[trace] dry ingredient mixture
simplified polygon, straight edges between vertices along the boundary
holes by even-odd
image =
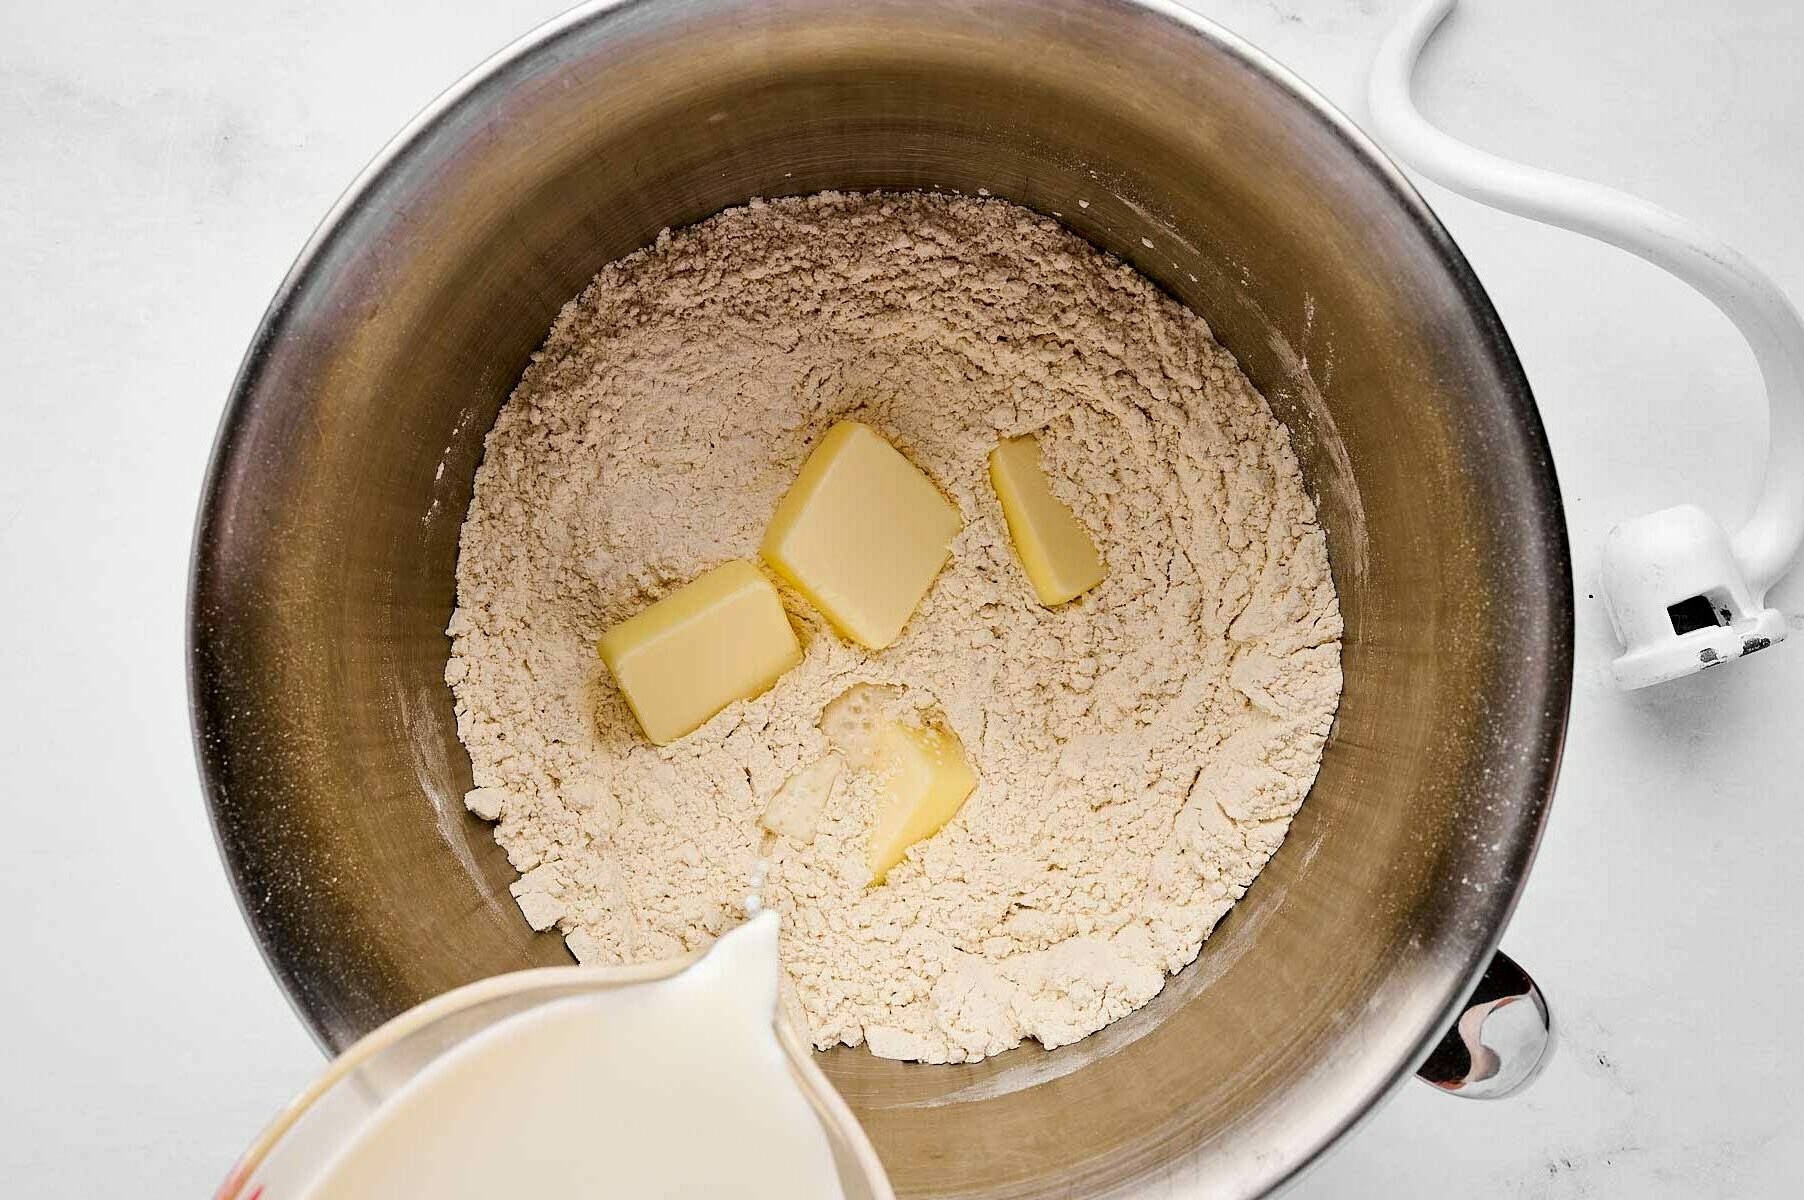
[[[748,877],[768,857],[762,899],[782,914],[788,1007],[820,1046],[866,1044],[880,1056],[936,1062],[977,1060],[1034,1038],[1049,1048],[1075,1041],[1144,1004],[1186,963],[1277,847],[1314,778],[1340,692],[1340,618],[1323,540],[1285,431],[1199,318],[1052,221],[996,199],[831,193],[735,208],[608,267],[563,312],[491,432],[462,537],[448,679],[479,787],[468,797],[523,875],[513,889],[534,928],[558,928],[582,963],[638,962],[700,947],[740,921]],[[599,633],[727,558],[755,558],[766,523],[814,443],[839,418],[869,423],[927,472],[964,515],[951,559],[895,645],[874,653],[845,642],[795,593],[783,592],[805,659],[762,697],[733,704],[694,733],[662,748],[647,743],[594,651]],[[944,715],[981,780],[957,817],[872,887],[863,861],[873,795],[857,783],[836,788],[812,843],[766,834],[756,823],[767,799],[828,748],[818,723],[829,702],[859,683],[887,685],[909,704]],[[985,471],[998,437],[1036,433],[1056,493],[1085,523],[1109,568],[1103,584],[1068,605],[1042,608],[1028,585]]]

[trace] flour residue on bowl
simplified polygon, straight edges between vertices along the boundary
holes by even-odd
[[[1143,1005],[1187,962],[1278,846],[1313,780],[1339,695],[1341,622],[1322,536],[1286,432],[1201,321],[1136,273],[1042,217],[993,198],[828,194],[736,208],[609,267],[563,313],[490,434],[462,538],[449,679],[480,789],[470,799],[523,875],[513,889],[534,928],[557,928],[582,962],[640,962],[703,946],[740,920],[743,879],[768,855],[763,901],[784,916],[785,1006],[819,1046],[866,1043],[877,1054],[928,1061],[973,1061],[1033,1038],[1052,1048],[1081,1038]],[[964,522],[947,565],[896,643],[877,653],[848,644],[796,593],[782,595],[804,656],[773,688],[663,748],[646,743],[593,649],[599,633],[726,559],[756,557],[765,524],[815,442],[841,418],[863,420],[900,448],[957,506]],[[968,751],[980,783],[956,818],[871,887],[862,860],[873,812],[869,788],[836,788],[810,841],[760,835],[758,814],[785,781],[828,750],[818,723],[828,702],[858,683],[878,684],[941,716]],[[1103,584],[1066,606],[1041,607],[1026,582],[985,470],[999,437],[1036,436],[1055,491],[1089,531],[1109,568]]]

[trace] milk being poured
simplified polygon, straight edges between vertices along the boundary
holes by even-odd
[[[400,1196],[430,1196],[438,1200],[603,1196],[707,1197],[740,1200],[839,1200],[843,1195],[827,1136],[792,1072],[774,1029],[778,981],[778,917],[765,911],[725,936],[696,964],[670,978],[558,1000],[502,1021],[447,1052],[383,1104],[308,1189],[307,1200],[392,1200]]]

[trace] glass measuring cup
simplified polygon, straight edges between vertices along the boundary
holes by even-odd
[[[498,1022],[555,1000],[670,978],[699,959],[700,955],[619,967],[557,967],[526,970],[482,980],[444,994],[402,1013],[353,1044],[266,1126],[228,1174],[214,1200],[299,1200],[352,1135],[388,1099],[444,1054]],[[810,1047],[779,1019],[778,1036],[793,1077],[825,1131],[845,1200],[893,1200],[893,1193],[877,1156],[848,1107],[814,1064]]]

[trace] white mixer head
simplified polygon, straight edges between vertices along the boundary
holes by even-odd
[[[1426,121],[1411,100],[1410,83],[1417,57],[1457,0],[1422,0],[1387,37],[1374,64],[1368,96],[1374,128],[1393,155],[1432,180],[1479,202],[1617,245],[1667,271],[1699,291],[1731,319],[1752,348],[1766,388],[1769,417],[1767,465],[1754,513],[1733,535],[1696,505],[1681,505],[1619,524],[1607,535],[1602,564],[1603,588],[1612,623],[1626,651],[1612,663],[1615,680],[1624,688],[1642,688],[1738,659],[1784,639],[1785,617],[1765,604],[1767,590],[1786,573],[1804,541],[1804,320],[1768,276],[1721,240],[1683,217],[1624,193],[1497,157],[1452,138]]]

